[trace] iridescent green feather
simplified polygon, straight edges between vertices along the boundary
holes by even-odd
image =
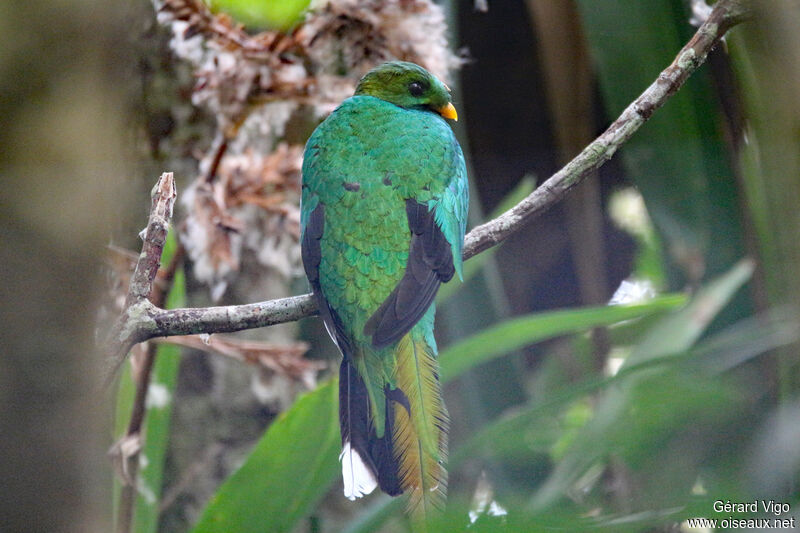
[[[305,234],[313,216],[324,212],[321,237],[309,245],[304,238],[304,253],[319,263],[306,267],[320,302],[331,310],[325,324],[343,351],[363,381],[369,401],[369,425],[376,438],[384,438],[387,426],[393,429],[391,440],[401,491],[410,489],[412,505],[423,507],[423,515],[430,505],[439,506],[444,497],[447,418],[438,383],[435,343],[433,339],[433,306],[412,326],[399,332],[396,341],[380,348],[364,328],[406,275],[412,239],[407,208],[413,202],[426,206],[446,248],[452,256],[448,279],[454,270],[462,277],[461,258],[467,216],[468,192],[463,154],[447,122],[434,111],[453,110],[446,87],[419,67],[406,63],[390,63],[373,71],[360,83],[356,96],[347,99],[315,131],[307,143],[303,166],[301,230]],[[420,80],[425,90],[416,96],[414,80]]]

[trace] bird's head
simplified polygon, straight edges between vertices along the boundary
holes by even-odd
[[[445,118],[457,120],[457,113],[451,101],[448,87],[437,78],[420,66],[409,62],[392,61],[383,64],[369,71],[360,81],[355,91],[355,95],[367,95],[376,97],[401,107],[432,110]]]

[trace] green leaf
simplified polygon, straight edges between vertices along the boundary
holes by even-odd
[[[795,308],[772,308],[758,315],[744,319],[731,326],[707,340],[700,342],[695,349],[697,359],[696,363],[705,374],[714,375],[722,373],[742,364],[759,354],[795,343],[800,339],[800,316]]]
[[[140,456],[138,495],[134,517],[134,532],[139,533],[155,533],[158,529],[164,464],[169,440],[172,404],[180,363],[181,350],[178,346],[167,344],[160,344],[157,349],[148,392],[146,416],[143,429],[145,438]],[[185,277],[182,269],[177,269],[164,305],[168,309],[185,306]],[[162,257],[162,265],[169,264],[177,247],[174,231],[170,231]]]
[[[148,393],[148,405],[144,429],[145,440],[140,456],[140,462],[138,494],[134,518],[135,533],[155,533],[158,529],[164,464],[169,440],[172,405],[180,361],[181,349],[176,345],[161,344],[156,350],[156,358],[151,376],[151,382]]]
[[[207,0],[213,11],[223,11],[229,14],[238,21],[252,28],[274,29],[286,31],[290,29],[300,21],[306,9],[310,3],[310,0]]]
[[[730,388],[721,382],[713,382],[706,377],[682,371],[672,364],[662,368],[633,374],[624,373],[625,379],[615,387],[608,389],[598,403],[593,416],[533,500],[534,509],[543,509],[555,503],[588,470],[605,459],[606,454],[611,453],[632,460],[643,453],[656,453],[668,438],[670,432],[692,420],[707,424],[730,414],[729,407],[734,405]],[[623,364],[620,373],[631,367],[640,368],[642,364],[682,359],[709,325],[753,273],[752,261],[744,260],[698,292],[687,306],[661,320],[645,337]]]
[[[130,365],[126,363],[122,366],[116,396],[113,429],[113,439],[116,443],[126,432],[129,422],[136,390],[135,386],[131,377],[131,370]],[[113,479],[112,499],[113,517],[119,517],[119,510],[122,486],[118,477],[115,475]]]
[[[329,488],[339,471],[337,456],[341,445],[338,424],[338,381],[333,379],[326,382],[315,390],[301,396],[289,410],[281,414],[270,426],[244,464],[224,482],[205,509],[199,522],[192,531],[196,533],[234,532],[241,533],[283,532],[292,530],[300,518],[304,517]]]
[[[677,294],[659,297],[645,304],[595,307],[533,314],[508,320],[485,329],[478,333],[444,349],[440,355],[441,377],[444,383],[478,364],[485,362],[521,347],[548,338],[633,319],[682,306],[687,298],[683,295]]]
[[[720,312],[752,274],[754,266],[751,260],[742,260],[729,271],[700,290],[685,309],[663,320],[652,329],[626,360],[625,364],[637,363],[647,359],[688,350],[708,327],[711,322]]]

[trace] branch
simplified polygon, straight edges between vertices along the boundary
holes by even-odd
[[[503,241],[563,198],[569,190],[610,159],[621,146],[683,85],[686,80],[705,60],[709,53],[729,29],[749,17],[751,13],[749,0],[719,0],[706,20],[691,39],[682,49],[675,59],[643,93],[625,109],[616,121],[604,132],[563,168],[547,180],[532,193],[515,206],[497,218],[473,229],[465,239],[464,258],[469,258]]]
[[[304,357],[309,348],[308,343],[300,342],[281,344],[240,339],[224,335],[216,335],[206,338],[201,335],[187,335],[160,338],[157,342],[169,343],[223,356],[248,364],[277,373],[297,381],[302,381],[307,388],[312,389],[315,385],[314,379],[318,371],[329,366],[324,361],[308,359]]]
[[[177,195],[172,173],[163,173],[151,192],[151,210],[148,224],[146,228],[142,250],[133,275],[131,279],[125,306],[127,308],[148,299],[160,265],[162,251],[165,244],[175,200]]]
[[[142,325],[148,321],[150,309],[158,309],[150,302],[149,297],[160,265],[161,257],[166,240],[177,192],[175,187],[173,173],[163,173],[151,192],[151,210],[147,226],[144,233],[142,250],[129,284],[129,289],[123,312],[111,331],[106,343],[111,349],[111,355],[108,362],[107,382],[111,380],[133,346],[154,336],[147,334],[147,328]]]
[[[495,219],[473,229],[465,238],[464,259],[468,259],[503,241],[562,199],[569,190],[602,165],[683,85],[686,80],[705,60],[709,53],[730,28],[752,16],[750,0],[717,0],[708,18],[665,70],[620,116],[608,129],[565,166],[518,204]],[[153,207],[143,249],[131,285],[128,304],[114,331],[110,352],[112,372],[117,369],[132,346],[153,337],[207,333],[231,332],[293,321],[319,313],[311,294],[244,305],[164,310],[150,304],[146,297],[157,269],[169,219],[175,192],[171,174],[163,174],[154,190]]]

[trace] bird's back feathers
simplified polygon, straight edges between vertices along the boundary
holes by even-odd
[[[459,274],[468,200],[465,164],[453,132],[441,117],[431,111],[448,99],[443,85],[432,77],[420,99],[426,104],[405,108],[364,93],[348,99],[316,129],[307,143],[304,157],[301,214],[301,242],[303,263],[327,329],[344,356],[340,369],[340,419],[343,448],[341,458],[346,497],[355,498],[371,492],[376,486],[393,496],[407,491],[412,515],[421,520],[443,506],[447,482],[446,463],[448,418],[441,395],[433,330],[433,300],[440,284]],[[406,84],[392,90],[403,92]]]

